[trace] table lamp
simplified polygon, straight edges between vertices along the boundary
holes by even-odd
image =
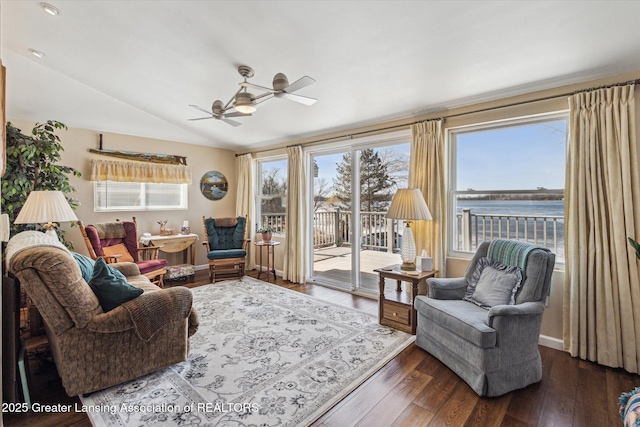
[[[62,222],[77,221],[78,219],[64,195],[61,191],[32,191],[29,195],[26,201],[14,222],[16,224],[45,223],[46,234],[59,239],[55,231],[53,222]]]
[[[423,195],[419,189],[400,189],[394,196],[385,218],[400,220],[405,220],[406,225],[403,232],[401,248],[401,257],[402,261],[401,270],[410,271],[415,271],[416,246],[413,234],[410,225],[411,221],[416,220],[433,220]]]

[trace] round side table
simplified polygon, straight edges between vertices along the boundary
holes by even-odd
[[[257,276],[258,280],[264,272],[262,270],[263,250],[265,247],[267,252],[266,257],[266,280],[270,283],[270,275],[273,274],[274,282],[276,277],[275,270],[275,246],[281,245],[279,241],[271,241],[267,242],[263,241],[259,241],[254,244],[258,248],[259,254],[259,262],[260,268]],[[271,254],[271,257],[268,256]]]

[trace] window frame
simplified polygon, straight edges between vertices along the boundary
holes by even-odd
[[[565,153],[569,143],[569,129],[570,123],[569,110],[561,110],[539,114],[515,117],[505,119],[446,128],[445,139],[447,147],[447,165],[448,169],[447,180],[447,219],[450,225],[447,229],[447,256],[452,258],[471,259],[475,251],[465,251],[455,247],[457,238],[456,233],[457,223],[456,200],[457,196],[466,194],[481,195],[528,194],[532,195],[551,194],[564,194],[566,186],[562,189],[504,190],[457,190],[457,135],[475,132],[496,130],[562,120],[566,121]],[[557,260],[556,264],[565,264]]]
[[[94,212],[125,212],[130,211],[134,212],[176,210],[188,210],[188,205],[189,183],[179,184],[153,183],[122,182],[114,181],[94,181],[93,189],[94,203]],[[124,184],[128,185],[135,184],[139,184],[140,192],[138,193],[141,201],[141,206],[103,207],[98,205],[99,197],[98,185],[104,182],[107,186],[112,185]],[[155,185],[153,184],[168,185],[173,185],[180,186],[180,206],[171,205],[155,206],[150,206],[146,205],[146,201],[147,185]]]
[[[288,191],[288,157],[285,153],[281,155],[270,156],[256,159],[256,170],[255,187],[256,191],[255,198],[255,213],[254,224],[256,224],[256,231],[262,228],[262,201],[273,199],[274,195],[263,195],[262,190],[263,184],[262,180],[263,170],[263,164],[268,163],[284,161],[286,162],[285,181],[287,183],[286,187]],[[273,230],[272,234],[279,237],[285,237],[286,221],[281,230],[277,229],[277,228]],[[287,197],[287,191],[283,194],[275,195],[281,197],[284,203],[283,207],[285,217],[286,219],[287,209],[286,203]]]

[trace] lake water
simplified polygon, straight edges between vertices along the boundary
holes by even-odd
[[[459,200],[456,207],[457,213],[461,214],[463,208],[469,208],[472,216],[471,230],[472,250],[474,251],[478,244],[485,240],[490,240],[497,237],[523,240],[527,236],[527,241],[547,247],[557,254],[557,262],[562,262],[564,258],[564,201],[525,201],[517,200],[481,201]],[[510,218],[507,224],[507,218],[498,219],[498,218],[491,219],[480,216],[474,217],[476,215],[520,216],[560,217],[556,219],[538,220],[528,219],[525,223],[524,219]],[[458,231],[458,247],[462,247],[462,235]],[[457,224],[457,230],[462,230],[460,218]]]

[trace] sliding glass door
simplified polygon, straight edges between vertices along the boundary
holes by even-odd
[[[378,282],[374,269],[399,262],[400,239],[397,221],[386,219],[386,212],[393,196],[398,188],[406,188],[407,184],[409,157],[409,136],[404,133],[381,140],[370,140],[353,147],[337,147],[311,153],[311,164],[313,175],[310,203],[310,235],[313,240],[311,276],[311,281],[351,291],[378,292]]]

